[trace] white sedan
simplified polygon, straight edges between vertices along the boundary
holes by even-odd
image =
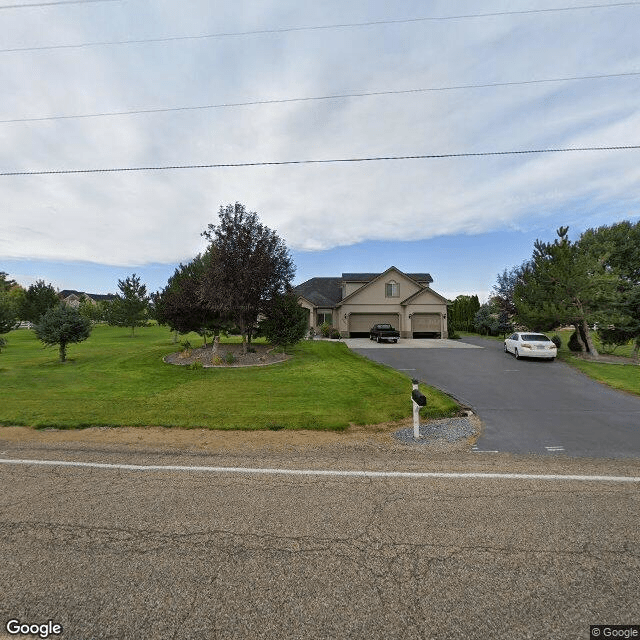
[[[552,360],[557,356],[557,347],[546,335],[537,333],[516,332],[507,338],[504,343],[504,349],[505,353],[513,353],[517,359],[523,357],[542,358]]]

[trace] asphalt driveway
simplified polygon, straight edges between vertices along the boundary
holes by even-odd
[[[640,397],[613,390],[592,380],[559,361],[516,360],[512,355],[504,354],[502,342],[478,338],[466,338],[460,341],[423,340],[414,342],[402,341],[397,345],[378,345],[365,339],[361,342],[348,341],[350,348],[368,358],[383,363],[444,391],[475,411],[483,422],[484,428],[476,447],[478,451],[549,454],[611,458],[640,457]],[[458,347],[450,348],[445,344],[435,346],[438,342],[458,342]]]

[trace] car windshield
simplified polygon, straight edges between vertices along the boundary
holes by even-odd
[[[378,329],[390,329],[392,328],[390,324],[379,324],[378,327]]]
[[[525,334],[523,335],[522,336],[522,340],[529,341],[533,341],[550,342],[551,340],[546,336],[542,334]]]

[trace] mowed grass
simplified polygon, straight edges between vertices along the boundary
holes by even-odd
[[[567,347],[572,331],[566,330],[558,332],[562,340],[562,346],[558,353],[558,357],[590,377],[598,381],[617,389],[640,395],[640,366],[632,363],[624,364],[614,364],[584,360],[575,356]],[[631,340],[627,345],[623,345],[615,349],[613,355],[631,357],[633,353],[633,344]],[[596,349],[602,351],[602,346],[596,333],[593,333]]]
[[[227,429],[308,429],[341,430],[353,424],[374,424],[402,419],[411,415],[411,383],[408,377],[353,353],[340,342],[304,341],[290,350],[294,357],[287,362],[261,367],[195,369],[165,364],[163,356],[181,349],[166,328],[155,326],[137,329],[134,338],[127,329],[97,325],[86,342],[69,346],[67,363],[59,363],[57,348],[44,348],[31,330],[16,330],[7,335],[8,343],[0,355],[0,425],[70,428],[94,426],[154,426]],[[457,403],[434,388],[421,387],[429,399],[429,406],[421,411],[422,418],[451,416],[458,410]],[[199,335],[186,336],[195,347],[203,343]]]

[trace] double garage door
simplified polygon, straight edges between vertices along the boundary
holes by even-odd
[[[399,314],[360,314],[352,313],[349,317],[349,333],[350,337],[368,337],[371,327],[376,324],[387,323],[399,331]]]
[[[400,330],[399,317],[398,313],[364,314],[352,313],[349,317],[349,333],[350,337],[368,337],[370,329],[375,324],[387,323],[392,325],[396,330]],[[414,338],[427,337],[441,337],[441,317],[439,313],[414,313],[411,318],[411,331]]]

